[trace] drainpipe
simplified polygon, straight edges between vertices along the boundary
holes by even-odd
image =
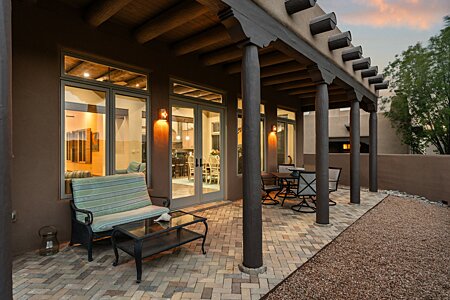
[[[11,85],[12,71],[11,67],[12,59],[11,34],[11,0],[0,0],[0,299],[12,299],[12,267],[11,244],[11,159],[12,155],[11,138],[11,119]]]

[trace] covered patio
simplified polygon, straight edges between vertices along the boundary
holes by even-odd
[[[71,176],[98,177],[131,172],[134,163],[138,172],[144,173],[149,194],[172,198],[171,209],[221,201],[243,201],[204,212],[215,225],[206,258],[191,254],[205,271],[200,273],[199,288],[191,282],[190,250],[198,246],[189,245],[178,254],[154,259],[155,266],[145,269],[145,285],[161,295],[173,293],[178,288],[202,294],[210,278],[201,277],[212,273],[227,295],[232,286],[233,276],[225,279],[228,273],[243,281],[241,293],[261,295],[295,268],[381,199],[377,192],[377,93],[389,85],[358,46],[352,44],[351,32],[339,30],[335,13],[325,13],[315,1],[293,0],[268,1],[264,0],[131,1],[127,0],[99,1],[12,1],[0,0],[0,31],[5,38],[0,42],[0,214],[0,265],[7,266],[0,271],[0,297],[10,299],[11,257],[39,247],[39,237],[29,234],[50,223],[58,228],[60,241],[68,241],[70,237]],[[304,135],[303,114],[315,110],[317,212],[310,216],[297,215],[289,210],[261,207],[261,171],[276,172],[279,164],[291,159],[298,166],[304,166],[303,147]],[[109,274],[111,258],[106,247],[91,265],[79,260],[78,248],[69,248],[54,258],[34,260],[29,254],[16,260],[15,295],[44,292],[66,293],[57,280],[76,280],[67,285],[77,293],[88,287],[87,292],[102,293],[103,279],[95,278],[96,274]],[[341,191],[339,206],[329,207],[328,109],[351,107],[351,181],[349,190]],[[360,109],[370,112],[370,168],[369,173],[371,194],[360,190]],[[284,152],[280,160],[277,124],[280,120],[279,109],[295,115],[289,124],[294,130],[291,156]],[[119,286],[130,287],[127,265],[118,267],[117,279],[124,280]],[[159,279],[152,267],[173,271],[179,279]],[[218,237],[226,232],[234,242],[225,247]],[[70,261],[65,275],[58,272],[63,261]],[[184,185],[180,199],[173,189]],[[240,226],[228,226],[232,220],[239,221]],[[256,286],[255,278],[267,278]],[[74,269],[85,268],[74,277]],[[55,284],[49,292],[46,282]],[[206,293],[214,293],[212,283]],[[288,259],[278,260],[280,252]],[[28,284],[38,284],[28,291]],[[83,121],[73,125],[81,115]],[[285,241],[287,250],[279,248]],[[130,137],[124,134],[124,123]],[[207,157],[210,165],[203,167]],[[174,127],[178,123],[181,134]],[[238,270],[254,275],[243,275]]]
[[[109,244],[104,244],[94,249],[95,260],[89,264],[85,258],[85,250],[81,247],[66,247],[57,255],[50,257],[41,257],[32,252],[17,257],[14,262],[14,298],[19,299],[38,297],[42,299],[67,299],[74,297],[98,299],[112,297],[130,299],[258,299],[279,283],[329,243],[338,235],[384,198],[384,194],[361,191],[362,205],[348,205],[349,191],[347,187],[333,194],[333,198],[339,204],[330,208],[330,222],[334,225],[329,227],[321,227],[313,225],[314,215],[298,214],[288,208],[297,201],[286,201],[286,207],[272,206],[263,208],[262,214],[263,232],[263,258],[268,271],[263,274],[249,275],[241,272],[237,266],[242,260],[242,201],[230,202],[221,202],[220,206],[208,208],[199,206],[189,209],[198,215],[207,217],[210,229],[206,246],[207,254],[201,255],[201,242],[181,246],[177,252],[168,251],[145,260],[141,284],[136,284],[134,262],[131,257],[121,255],[121,265],[112,267],[114,256]],[[200,224],[195,230],[204,230]]]

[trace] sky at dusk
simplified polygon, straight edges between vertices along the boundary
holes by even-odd
[[[378,65],[380,72],[387,66],[388,62],[393,60],[395,55],[399,54],[409,46],[419,42],[426,43],[431,36],[438,34],[444,25],[443,17],[450,14],[450,0],[318,0],[317,3],[327,12],[336,12],[338,25],[341,31],[351,30],[354,46],[362,45],[364,57],[371,57],[372,65]]]

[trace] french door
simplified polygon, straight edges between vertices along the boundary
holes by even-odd
[[[224,195],[224,160],[223,109],[210,106],[179,101],[172,101],[170,118],[171,126],[171,181],[172,207],[177,208],[217,200],[223,199]]]

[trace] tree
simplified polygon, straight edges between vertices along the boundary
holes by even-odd
[[[445,16],[445,27],[438,36],[431,37],[426,48],[419,43],[410,47],[400,55],[396,55],[394,61],[389,63],[384,73],[390,80],[390,88],[391,96],[382,99],[382,107],[390,106],[390,110],[385,113],[395,127],[403,142],[410,147],[413,153],[423,154],[427,146],[433,145],[439,154],[450,154],[450,20],[450,16]]]

